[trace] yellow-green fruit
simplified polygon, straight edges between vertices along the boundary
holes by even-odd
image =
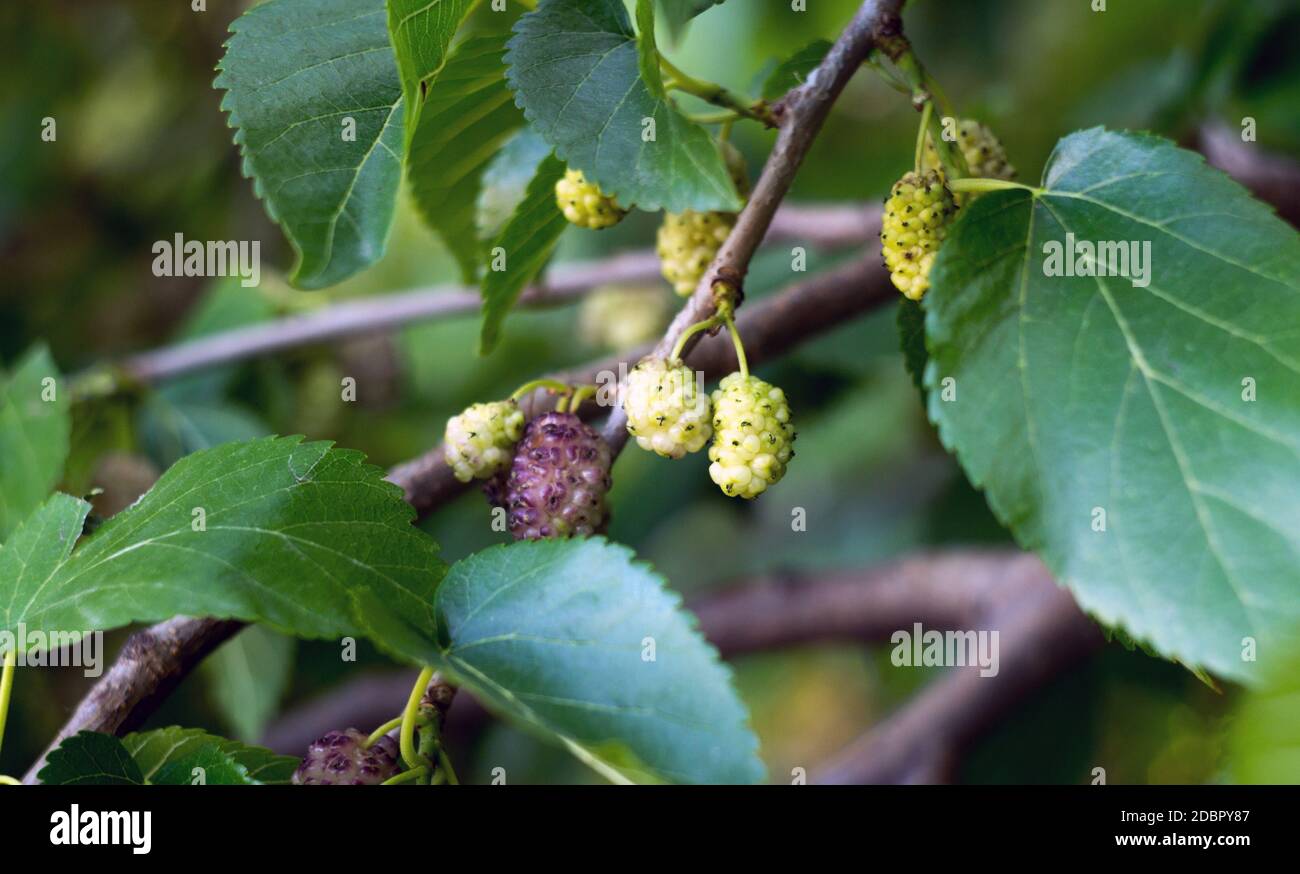
[[[882,252],[885,264],[896,287],[909,299],[920,300],[929,286],[930,269],[957,207],[939,172],[932,170],[922,174],[908,172],[894,185],[885,205],[881,234]]]
[[[457,479],[462,482],[491,477],[508,466],[513,456],[516,443],[520,440],[525,422],[523,413],[513,400],[486,403],[476,403],[448,421],[445,432],[444,458]]]
[[[660,336],[668,321],[673,298],[659,284],[643,286],[606,286],[593,290],[584,298],[579,315],[580,334],[589,345],[601,348],[620,350],[646,343]]]
[[[794,454],[792,447],[796,435],[791,419],[791,412],[782,390],[754,376],[745,376],[737,372],[724,378],[712,395],[714,438],[709,450],[710,477],[727,495],[750,499],[760,494],[783,477],[787,464]]]
[[[693,292],[735,224],[737,214],[722,212],[697,212],[688,210],[679,214],[667,213],[657,235],[657,250],[663,274],[678,295],[685,297]]]
[[[1004,147],[989,128],[972,119],[964,119],[957,123],[955,144],[960,150],[966,162],[972,178],[990,178],[1010,180],[1016,176],[1016,171],[1009,161]],[[931,138],[927,135],[921,170],[942,170],[940,158]],[[955,199],[959,206],[976,195],[958,195]]]
[[[581,171],[570,168],[555,185],[557,205],[570,223],[590,229],[602,229],[616,225],[628,212],[619,206],[615,199],[604,195],[598,186],[587,181]]]
[[[678,360],[670,362],[662,358],[645,358],[628,373],[621,402],[627,417],[627,429],[640,447],[665,457],[676,458],[701,449],[714,431],[710,423],[712,409],[710,398],[697,381],[695,372]]]

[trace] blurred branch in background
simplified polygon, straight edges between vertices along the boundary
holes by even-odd
[[[110,379],[102,382],[104,390],[116,390],[119,382],[153,384],[215,366],[256,358],[304,345],[399,328],[417,321],[466,315],[477,312],[482,302],[478,291],[455,283],[431,288],[374,296],[332,304],[310,313],[286,317],[276,321],[231,330],[126,357],[109,366]],[[596,287],[612,284],[656,281],[660,278],[660,262],[654,251],[634,251],[588,262],[560,264],[549,272],[542,283],[525,291],[518,304],[524,307],[557,306],[575,301]],[[766,239],[767,243],[788,242],[826,250],[866,245],[878,232],[877,209],[846,206],[804,206],[783,208],[775,217]],[[76,378],[80,385],[94,385],[101,370],[95,368]]]

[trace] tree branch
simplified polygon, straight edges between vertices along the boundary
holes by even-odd
[[[750,262],[838,95],[881,39],[901,32],[901,0],[866,0],[821,63],[808,76],[804,83],[787,94],[778,104],[780,129],[775,145],[752,192],[733,229],[694,292],[652,351],[656,356],[667,357],[687,328],[712,316],[717,309],[712,287],[721,281],[741,292]],[[620,406],[613,409],[602,433],[616,456],[626,441],[626,417]],[[687,352],[698,337],[698,333],[686,343]]]
[[[269,355],[296,347],[351,336],[387,331],[418,321],[474,314],[482,304],[478,290],[453,283],[434,287],[339,302],[314,311],[209,335],[122,358],[107,370],[118,377],[111,383],[153,384],[204,369]],[[660,281],[660,260],[652,250],[620,253],[593,261],[556,265],[541,281],[523,292],[517,306],[528,308],[559,306],[577,301],[594,288],[610,284]],[[878,230],[872,230],[872,208],[836,205],[784,207],[774,219],[766,242],[792,241],[823,250],[865,245]],[[75,379],[86,384],[104,370],[95,368]]]

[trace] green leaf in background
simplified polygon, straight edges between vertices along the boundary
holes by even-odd
[[[679,38],[690,20],[716,5],[720,5],[725,0],[658,0],[663,12],[664,19],[674,40]]]
[[[29,351],[16,365],[0,387],[0,542],[4,542],[19,524],[48,497],[60,479],[68,452],[70,427],[68,390],[47,350],[41,346]]]
[[[145,785],[145,780],[140,768],[120,740],[110,735],[87,731],[83,731],[61,742],[59,747],[50,752],[45,764],[38,774],[39,782],[48,785]]]
[[[142,447],[151,459],[161,467],[166,468],[190,453],[229,442],[249,440],[266,435],[269,429],[264,421],[240,405],[222,400],[176,400],[177,392],[155,392],[141,405],[137,418],[137,427]]]
[[[147,395],[135,413],[135,428],[143,450],[161,469],[165,469],[187,454],[223,443],[251,439],[267,435],[271,429],[260,417],[245,407],[227,399],[227,391],[237,372],[237,366],[225,366],[171,380]],[[244,288],[236,277],[215,281],[173,338],[177,343],[266,321],[274,316],[275,310],[266,296],[255,289]]]
[[[524,197],[539,165],[553,150],[529,125],[516,132],[494,156],[484,170],[477,206],[476,220],[480,239],[489,240],[497,236]]]
[[[1254,637],[1261,648],[1292,638],[1300,616],[1300,236],[1231,180],[1204,165],[1202,158],[1155,136],[1091,129],[1062,139],[1044,171],[1044,192],[1004,191],[985,195],[966,208],[939,254],[927,300],[929,415],[975,485],[985,490],[992,509],[1026,547],[1037,551],[1085,609],[1185,664],[1237,679],[1252,679],[1253,664],[1242,659],[1243,638]],[[1047,276],[1045,242],[1066,242],[1066,233],[1076,241],[1149,243],[1149,285],[1137,287],[1126,277]],[[957,400],[946,402],[936,388],[947,376],[955,379]]]
[[[662,100],[668,98],[660,70],[660,58],[655,38],[655,0],[636,0],[635,12],[638,35],[637,47],[638,53],[638,67],[641,80],[654,98]]]
[[[819,65],[831,48],[832,43],[822,38],[810,43],[779,64],[768,74],[761,88],[761,97],[766,100],[775,100],[783,96],[790,90],[803,84],[809,74]]]
[[[479,354],[487,354],[494,348],[499,338],[502,323],[523,290],[538,274],[548,261],[559,238],[569,224],[556,206],[554,188],[565,172],[564,162],[549,154],[539,164],[523,199],[492,242],[489,252],[489,268],[484,272],[481,284],[483,303]],[[494,270],[491,261],[499,249],[505,260],[505,269]]]
[[[525,542],[487,549],[454,565],[439,591],[438,606],[449,642],[444,653],[447,665],[482,700],[496,710],[562,744],[607,778],[618,782],[751,783],[764,779],[745,709],[732,688],[730,674],[664,583],[648,566],[635,562],[629,549],[599,539]]]
[[[193,768],[202,768],[204,782],[209,785],[285,784],[289,782],[300,761],[295,757],[278,755],[259,747],[251,746],[209,734],[199,729],[186,729],[173,726],[155,730],[129,734],[120,741],[149,783],[157,785],[188,785],[194,782]]]
[[[1278,651],[1260,657],[1268,662],[1260,688],[1251,692],[1240,704],[1234,718],[1231,735],[1230,760],[1232,777],[1239,782],[1253,784],[1300,784],[1300,649],[1288,652]]]
[[[737,210],[742,206],[716,144],[704,128],[686,119],[667,98],[656,97],[640,75],[637,39],[621,0],[542,0],[537,10],[520,18],[506,56],[509,83],[528,119],[564,160],[625,206],[635,205],[646,211]],[[653,140],[647,135],[653,118]]]
[[[232,734],[242,740],[256,740],[277,712],[292,675],[297,647],[297,640],[259,625],[253,625],[243,630],[205,659],[200,668],[210,696]]]
[[[176,464],[135,504],[107,521],[52,573],[36,578],[19,577],[0,614],[0,630],[13,630],[21,621],[31,630],[102,629],[184,615],[240,618],[306,637],[370,636],[381,628],[376,644],[399,658],[428,665],[437,655],[431,642],[434,629],[433,594],[444,571],[433,540],[413,527],[414,512],[379,469],[364,463],[362,454],[296,438],[266,438],[193,453]]]
[[[439,75],[429,84],[420,119],[409,148],[408,171],[412,195],[423,220],[440,235],[459,264],[465,282],[475,282],[482,263],[483,246],[477,231],[476,206],[485,169],[524,120],[506,84],[503,59],[507,33],[470,37],[453,49]]]
[[[476,0],[387,0],[387,25],[396,60],[405,104],[408,148],[422,114],[425,95],[447,62],[450,46],[457,32]]]
[[[274,220],[280,224],[298,256],[290,281],[303,288],[318,288],[337,283],[375,262],[383,253],[394,212],[403,156],[402,91],[387,30],[384,0],[269,0],[235,19],[214,86],[227,91],[222,101],[243,157],[243,167]],[[345,138],[354,122],[355,138]]]

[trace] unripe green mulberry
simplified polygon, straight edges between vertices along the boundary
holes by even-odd
[[[627,416],[627,429],[640,447],[666,457],[679,458],[689,452],[699,451],[712,434],[710,397],[697,382],[695,373],[679,360],[670,362],[662,358],[645,358],[629,372],[622,399],[623,408]]]
[[[923,174],[907,173],[893,187],[886,203],[882,223],[881,239],[884,262],[896,287],[909,299],[920,300],[929,286],[929,272],[956,209],[956,205],[939,172],[932,170]]]
[[[956,129],[956,145],[960,150],[966,162],[972,178],[990,178],[1008,180],[1014,179],[1016,171],[1009,161],[1004,147],[989,128],[972,119],[959,120]],[[942,175],[942,166],[939,155],[931,139],[927,136],[922,166],[922,171],[939,170]],[[954,198],[959,206],[976,195],[966,194]]]
[[[647,343],[661,335],[669,320],[672,298],[659,284],[642,286],[605,286],[592,291],[584,298],[579,315],[580,334],[588,344],[596,347],[621,350]]]
[[[791,412],[782,390],[752,375],[746,376],[737,372],[725,377],[712,395],[714,436],[709,451],[711,478],[727,495],[754,498],[782,478],[788,462],[794,455],[792,447],[796,435],[791,419]]]
[[[457,479],[462,482],[491,477],[509,465],[516,444],[523,433],[524,415],[513,400],[486,403],[476,403],[448,421],[445,432],[444,458]]]
[[[736,222],[736,214],[724,212],[697,212],[688,210],[679,214],[667,213],[657,235],[657,250],[663,275],[673,287],[677,294],[684,297],[692,294],[722,245],[729,235]]]
[[[570,168],[555,185],[557,205],[569,222],[582,227],[598,230],[616,225],[627,213],[614,198],[605,196],[597,185],[588,182],[581,171]]]

